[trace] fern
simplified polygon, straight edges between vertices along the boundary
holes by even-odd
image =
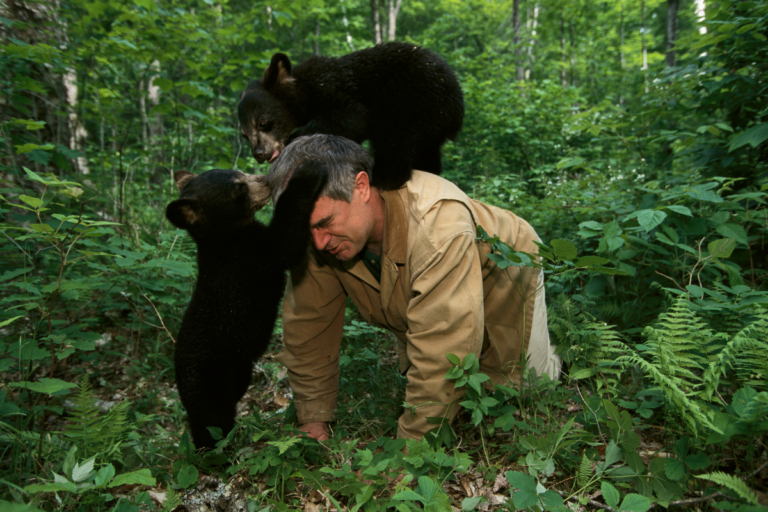
[[[104,415],[96,404],[97,398],[92,391],[86,377],[83,377],[78,385],[77,394],[72,398],[73,406],[70,420],[65,426],[65,433],[78,447],[80,453],[85,457],[102,455],[108,458],[118,450],[130,432],[134,429],[135,425],[129,422],[127,415],[129,402],[122,402],[116,405]]]
[[[677,382],[679,387],[688,392],[700,386],[702,382],[701,374],[708,363],[708,354],[707,345],[712,342],[714,335],[704,322],[691,310],[688,300],[685,296],[680,296],[666,312],[660,315],[658,327],[647,327],[644,332],[648,339],[649,353],[652,357],[654,365],[661,373]]]
[[[754,505],[758,505],[758,497],[742,480],[734,476],[719,471],[700,475],[693,475],[697,478],[708,480],[729,489],[733,491],[741,498]]]
[[[631,351],[621,340],[620,336],[612,327],[602,322],[597,322],[589,315],[584,312],[578,320],[580,323],[574,331],[569,333],[570,352],[572,356],[571,378],[581,379],[598,375],[597,387],[598,391],[602,389],[614,398],[619,394],[620,377],[626,366],[618,359]]]
[[[703,398],[710,400],[720,384],[720,379],[726,375],[729,368],[734,369],[737,377],[741,384],[764,390],[768,389],[768,312],[760,310],[751,323],[736,333],[711,360],[704,374],[705,389],[702,394]]]
[[[592,475],[594,471],[594,468],[592,463],[585,453],[583,453],[582,459],[579,467],[576,474],[575,480],[577,485],[579,489],[584,489],[589,483]]]
[[[626,362],[639,366],[642,371],[651,378],[673,408],[678,413],[694,434],[698,434],[699,425],[703,425],[713,430],[717,430],[712,421],[712,411],[707,409],[705,405],[692,398],[680,388],[681,379],[668,376],[654,364],[643,359],[635,354],[620,357],[622,362]]]

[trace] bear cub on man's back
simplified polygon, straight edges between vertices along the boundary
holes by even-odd
[[[268,202],[269,190],[265,176],[247,175],[239,171],[216,169],[197,175],[181,170],[174,173],[181,197],[167,206],[166,216],[175,226],[187,230],[197,244],[198,278],[191,301],[184,315],[175,350],[176,379],[181,400],[187,411],[193,440],[197,447],[213,448],[215,441],[206,427],[219,427],[225,436],[234,426],[236,405],[250,385],[253,361],[265,351],[271,336],[285,285],[285,269],[302,262],[310,236],[309,221],[316,200],[327,180],[327,172],[321,164],[311,162],[296,170],[275,209],[272,221],[268,227],[254,219],[254,213]]]
[[[370,140],[374,158],[372,185],[390,191],[401,187],[410,177],[413,169],[441,174],[440,146],[448,139],[455,140],[462,126],[464,113],[463,94],[457,78],[447,63],[431,51],[408,43],[390,42],[335,58],[314,56],[293,67],[286,54],[276,53],[261,79],[251,83],[240,97],[238,112],[242,134],[249,142],[254,158],[261,162],[274,160],[291,140],[299,136],[319,133],[342,136],[358,143]]]

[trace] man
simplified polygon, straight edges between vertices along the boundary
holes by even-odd
[[[444,377],[451,366],[445,355],[451,353],[461,358],[472,352],[480,358],[481,370],[497,382],[520,382],[522,361],[527,357],[527,366],[557,379],[561,362],[550,343],[547,327],[542,273],[529,267],[500,269],[487,256],[491,248],[475,240],[478,225],[519,251],[537,253],[537,235],[530,226],[512,213],[468,198],[459,188],[439,176],[417,171],[400,190],[382,191],[370,186],[372,159],[358,144],[338,136],[316,135],[298,138],[286,148],[268,174],[274,201],[278,201],[295,167],[313,159],[324,164],[330,176],[310,218],[314,250],[309,251],[307,267],[291,272],[282,310],[285,349],[277,359],[287,367],[301,429],[319,440],[328,439],[328,422],[334,418],[339,380],[339,349],[342,335],[346,297],[350,296],[365,320],[388,329],[399,339],[400,369],[407,377],[405,402],[417,409],[405,412],[398,420],[398,437],[418,439],[432,427],[426,417],[455,416],[462,391]]]

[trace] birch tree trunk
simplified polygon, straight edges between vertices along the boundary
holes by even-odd
[[[565,25],[564,14],[562,11],[559,19],[560,37],[561,68],[560,71],[561,84],[563,88],[568,88],[567,67],[567,57],[565,49]]]
[[[371,8],[371,20],[373,29],[374,41],[375,44],[382,44],[382,33],[380,19],[379,5],[378,0],[370,0]]]
[[[520,33],[519,0],[513,0],[513,41],[515,57],[516,75],[517,81],[523,81],[525,76],[525,72],[522,60],[522,49]]]
[[[530,37],[527,53],[528,59],[528,66],[525,72],[525,79],[530,80],[531,67],[534,60],[533,50],[536,40],[538,20],[539,10],[539,5],[537,2],[534,6],[532,16],[528,16],[526,24],[529,29]]]
[[[396,20],[403,0],[387,0],[388,10],[388,41],[394,41],[396,36]]]
[[[77,77],[75,68],[69,68],[62,81],[65,89],[68,114],[69,146],[70,150],[82,151],[84,142],[88,134],[79,119],[77,113],[78,94]],[[83,156],[78,156],[73,162],[77,171],[83,174],[90,174],[87,159]]]

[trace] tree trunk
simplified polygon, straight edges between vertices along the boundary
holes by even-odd
[[[667,14],[666,37],[666,57],[665,61],[667,67],[674,67],[676,64],[676,56],[674,46],[676,40],[677,24],[677,20],[679,5],[679,0],[667,0]]]
[[[513,0],[513,41],[515,57],[516,75],[517,81],[524,81],[524,67],[522,61],[522,49],[520,33],[519,0]]]
[[[379,5],[378,0],[371,0],[371,20],[373,29],[374,41],[375,44],[382,44],[382,32],[381,28],[380,19]]]
[[[388,41],[394,41],[396,36],[396,20],[403,0],[387,0],[388,10]]]
[[[561,70],[560,68],[560,72],[561,84],[563,88],[568,88],[567,67],[567,58],[565,50],[565,28],[564,13],[561,12],[559,21],[560,35]]]
[[[619,48],[620,79],[619,86],[619,104],[622,105],[624,100],[623,94],[624,84],[624,77],[625,59],[623,50],[624,42],[624,16],[623,1],[620,6]]]
[[[573,17],[570,21],[569,32],[570,37],[569,60],[569,68],[570,82],[571,86],[577,86],[576,80],[575,69],[576,54],[575,45],[575,31]]]
[[[83,143],[87,137],[87,132],[80,121],[78,117],[76,109],[78,100],[78,95],[77,76],[75,68],[69,68],[62,80],[66,94],[66,98],[68,114],[69,146],[71,150],[81,151],[83,148]],[[73,160],[74,166],[76,170],[83,174],[89,174],[90,172],[86,158],[82,155]]]
[[[707,28],[703,25],[706,19],[706,0],[695,0],[695,9],[698,21],[701,25],[699,28],[699,33],[704,36],[707,32]]]
[[[539,5],[537,2],[534,6],[532,16],[528,16],[527,25],[531,34],[527,51],[528,59],[528,66],[525,72],[525,79],[529,81],[533,60],[534,62],[533,50],[536,40],[539,9]]]
[[[314,55],[315,55],[319,56],[320,54],[319,37],[320,39],[320,22],[319,18],[317,18],[315,23],[314,42],[313,44],[314,48]]]
[[[647,60],[646,32],[645,0],[641,0],[641,16],[642,20],[641,33],[642,55],[643,64],[641,69],[644,70],[648,69]]]

